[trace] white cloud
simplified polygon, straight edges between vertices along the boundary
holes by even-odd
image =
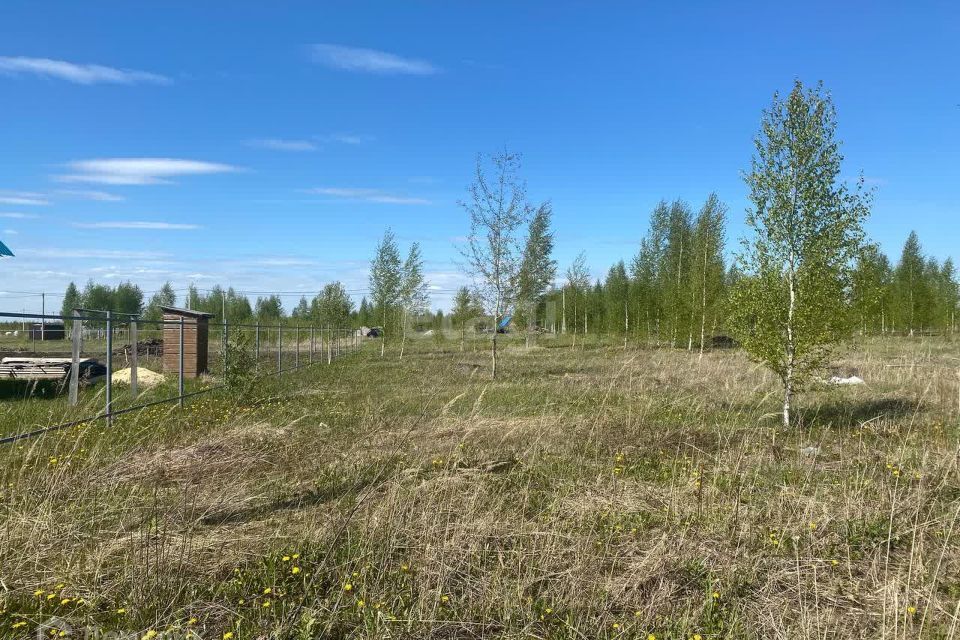
[[[272,138],[259,139],[251,140],[247,142],[249,146],[278,151],[291,151],[296,152],[313,151],[317,149],[317,145],[307,140],[291,140]]]
[[[301,266],[313,266],[319,264],[315,260],[299,258],[293,258],[280,257],[276,258],[265,258],[257,260],[253,263],[262,266],[278,267]]]
[[[38,217],[36,215],[17,212],[0,212],[0,218],[15,219],[34,219]]]
[[[30,192],[0,191],[0,204],[6,204],[26,206],[45,206],[51,204],[44,194]]]
[[[80,199],[107,202],[119,202],[127,200],[122,196],[102,191],[88,190],[58,190],[57,193],[69,197]]]
[[[421,198],[386,193],[376,189],[358,188],[321,187],[306,190],[309,193],[345,199],[387,204],[420,205],[430,205],[431,201]]]
[[[93,64],[78,64],[65,61],[42,58],[18,57],[0,57],[0,73],[15,75],[24,73],[60,79],[79,84],[88,85],[100,83],[127,84],[145,83],[162,84],[170,84],[171,80],[164,76],[143,71],[116,68]]]
[[[440,70],[428,61],[403,57],[390,53],[373,49],[353,47],[325,43],[312,45],[310,50],[313,61],[332,68],[350,71],[384,74],[433,75]]]
[[[21,256],[27,257],[31,256],[50,259],[119,259],[142,260],[162,259],[169,256],[169,254],[159,252],[145,251],[105,250],[89,249],[46,248],[42,249],[24,249],[20,251]]]
[[[169,158],[105,158],[76,161],[67,165],[77,173],[58,176],[57,179],[63,182],[82,182],[121,185],[134,185],[167,184],[171,182],[169,178],[186,175],[204,175],[239,171],[240,169],[231,165],[193,160]]]
[[[336,133],[322,136],[316,136],[315,138],[323,142],[331,142],[352,145],[361,145],[373,141],[374,137],[370,135],[352,134]]]
[[[19,232],[13,229],[5,229],[4,228],[3,233],[9,235],[17,235],[20,233]]]
[[[146,230],[192,230],[202,228],[198,225],[194,224],[173,223],[142,221],[106,221],[108,222],[76,223],[72,225],[77,228],[96,229],[123,229]]]

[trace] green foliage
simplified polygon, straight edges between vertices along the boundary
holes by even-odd
[[[375,316],[383,329],[383,336],[381,346],[381,356],[385,348],[386,337],[397,325],[398,315],[397,311],[401,303],[403,281],[402,264],[399,249],[396,242],[395,234],[388,227],[376,249],[375,256],[371,262],[369,279],[372,304]]]
[[[168,281],[155,293],[151,297],[144,312],[144,318],[153,321],[158,321],[162,319],[162,312],[161,307],[171,307],[176,305],[176,295],[170,282]]]
[[[557,264],[552,255],[554,245],[553,232],[550,228],[552,209],[549,203],[544,203],[538,208],[529,225],[515,288],[516,293],[515,320],[520,327],[530,330],[536,325],[536,310],[547,290],[551,285],[556,275]]]
[[[347,327],[350,323],[350,317],[353,310],[353,303],[343,284],[338,281],[324,286],[323,290],[312,300],[309,311],[309,318],[317,325],[323,327]]]
[[[257,388],[257,363],[253,352],[254,348],[251,337],[248,332],[239,331],[229,334],[225,350],[227,363],[224,382],[234,395],[243,403],[248,403],[252,398]]]
[[[785,101],[775,94],[772,108],[764,113],[750,173],[746,177],[753,206],[747,213],[747,225],[751,233],[738,257],[745,277],[733,291],[731,322],[742,344],[750,355],[767,366],[781,379],[784,389],[783,422],[789,424],[792,393],[828,360],[832,347],[850,333],[852,317],[848,292],[852,261],[859,255],[863,236],[861,222],[869,213],[869,197],[861,192],[862,180],[854,192],[839,182],[842,158],[835,136],[836,118],[831,98],[819,88],[808,90],[798,81]]]

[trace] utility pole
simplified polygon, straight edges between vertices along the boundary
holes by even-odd
[[[41,342],[43,342],[45,338],[45,330],[46,318],[42,317],[41,320]],[[45,316],[46,315],[45,310],[45,293],[43,292],[41,293],[42,303],[42,311],[41,316]]]

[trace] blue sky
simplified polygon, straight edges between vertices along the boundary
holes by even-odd
[[[446,306],[450,289],[466,281],[455,266],[455,242],[467,232],[466,216],[456,204],[470,180],[475,156],[507,147],[523,153],[530,198],[554,202],[558,260],[563,268],[583,249],[596,276],[602,276],[613,261],[633,256],[657,200],[684,197],[697,206],[713,190],[729,205],[731,241],[740,235],[747,193],[740,174],[748,166],[759,118],[775,90],[788,91],[793,80],[822,81],[835,97],[848,177],[863,172],[877,193],[868,232],[895,259],[908,232],[916,229],[928,254],[960,260],[960,9],[956,3],[811,2],[775,3],[499,2],[238,2],[36,2],[4,0],[0,16],[0,237],[18,256],[0,263],[0,310],[39,309],[39,301],[12,292],[48,291],[54,307],[68,281],[132,279],[149,292],[168,279],[178,288],[219,283],[245,291],[314,291],[335,278],[362,295],[372,248],[387,226],[393,226],[403,245],[420,240],[435,288],[434,306]]]

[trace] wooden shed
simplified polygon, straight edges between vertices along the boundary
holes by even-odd
[[[165,373],[177,374],[179,370],[180,348],[180,322],[183,318],[184,378],[195,378],[208,370],[208,323],[213,314],[172,307],[161,307],[163,314],[163,368]]]

